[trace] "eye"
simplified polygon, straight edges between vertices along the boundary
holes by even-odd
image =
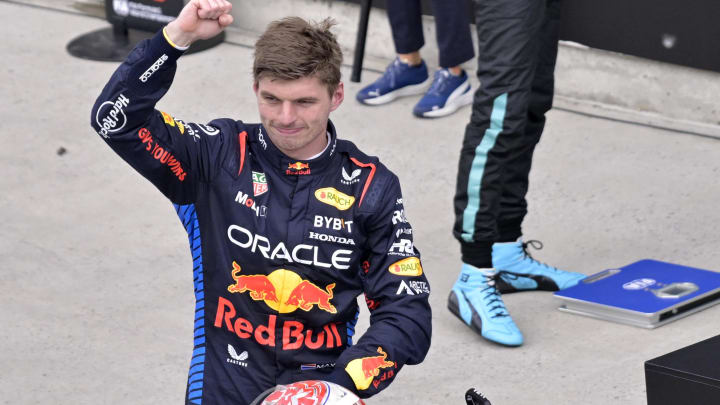
[[[278,100],[277,98],[271,95],[264,95],[263,98],[266,101],[272,103],[277,102]]]
[[[310,99],[301,99],[297,101],[298,104],[306,106],[314,104],[315,101]]]

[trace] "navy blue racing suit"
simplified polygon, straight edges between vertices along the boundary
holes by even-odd
[[[431,333],[431,312],[428,302],[429,289],[404,211],[399,179],[374,157],[363,154],[350,142],[337,139],[335,127],[328,121],[329,147],[317,158],[302,161],[286,156],[273,145],[262,125],[221,118],[205,124],[185,122],[155,108],[155,104],[169,90],[182,51],[173,48],[160,33],[138,45],[115,72],[92,108],[91,124],[104,141],[123,159],[158,188],[173,203],[188,234],[192,254],[196,307],[194,317],[194,342],[187,386],[187,404],[248,404],[263,391],[278,384],[315,379],[338,383],[367,398],[387,387],[404,364],[420,364],[429,348]],[[370,310],[370,328],[353,344],[354,329],[359,312],[357,300],[362,293]]]

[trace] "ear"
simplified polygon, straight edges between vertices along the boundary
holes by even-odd
[[[343,82],[340,82],[336,88],[332,96],[331,101],[331,106],[330,111],[334,111],[336,109],[340,106],[344,99],[344,86]]]
[[[257,81],[254,81],[253,84],[253,90],[256,95],[257,95],[257,94],[259,90],[259,85]]]

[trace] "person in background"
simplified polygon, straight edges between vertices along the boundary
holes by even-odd
[[[523,343],[523,335],[511,318],[500,295],[504,293],[531,290],[557,290],[572,286],[584,278],[583,274],[564,271],[534,260],[527,251],[528,246],[543,247],[538,241],[523,242],[522,222],[527,212],[526,196],[533,152],[543,131],[546,112],[551,109],[554,90],[554,71],[558,46],[559,0],[475,0],[475,17],[479,43],[477,76],[481,84],[474,96],[470,121],[466,128],[460,154],[454,203],[455,221],[453,233],[460,244],[463,265],[448,298],[448,309],[484,338],[503,345],[518,346]]]
[[[359,91],[356,96],[358,101],[367,105],[379,105],[388,103],[402,96],[424,95],[413,108],[413,115],[422,118],[432,118],[446,116],[472,102],[472,92],[469,77],[460,65],[474,57],[474,52],[468,15],[468,5],[466,0],[432,0],[435,19],[437,42],[439,50],[439,68],[430,81],[427,66],[420,53],[424,40],[420,0],[390,0],[386,4],[397,56],[379,79]]]

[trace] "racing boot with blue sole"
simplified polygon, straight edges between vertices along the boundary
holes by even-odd
[[[463,263],[459,277],[451,291],[448,300],[448,309],[469,327],[486,339],[505,346],[520,346],[523,342],[522,334],[511,318],[495,286],[495,279],[496,273],[495,269],[482,269]]]

